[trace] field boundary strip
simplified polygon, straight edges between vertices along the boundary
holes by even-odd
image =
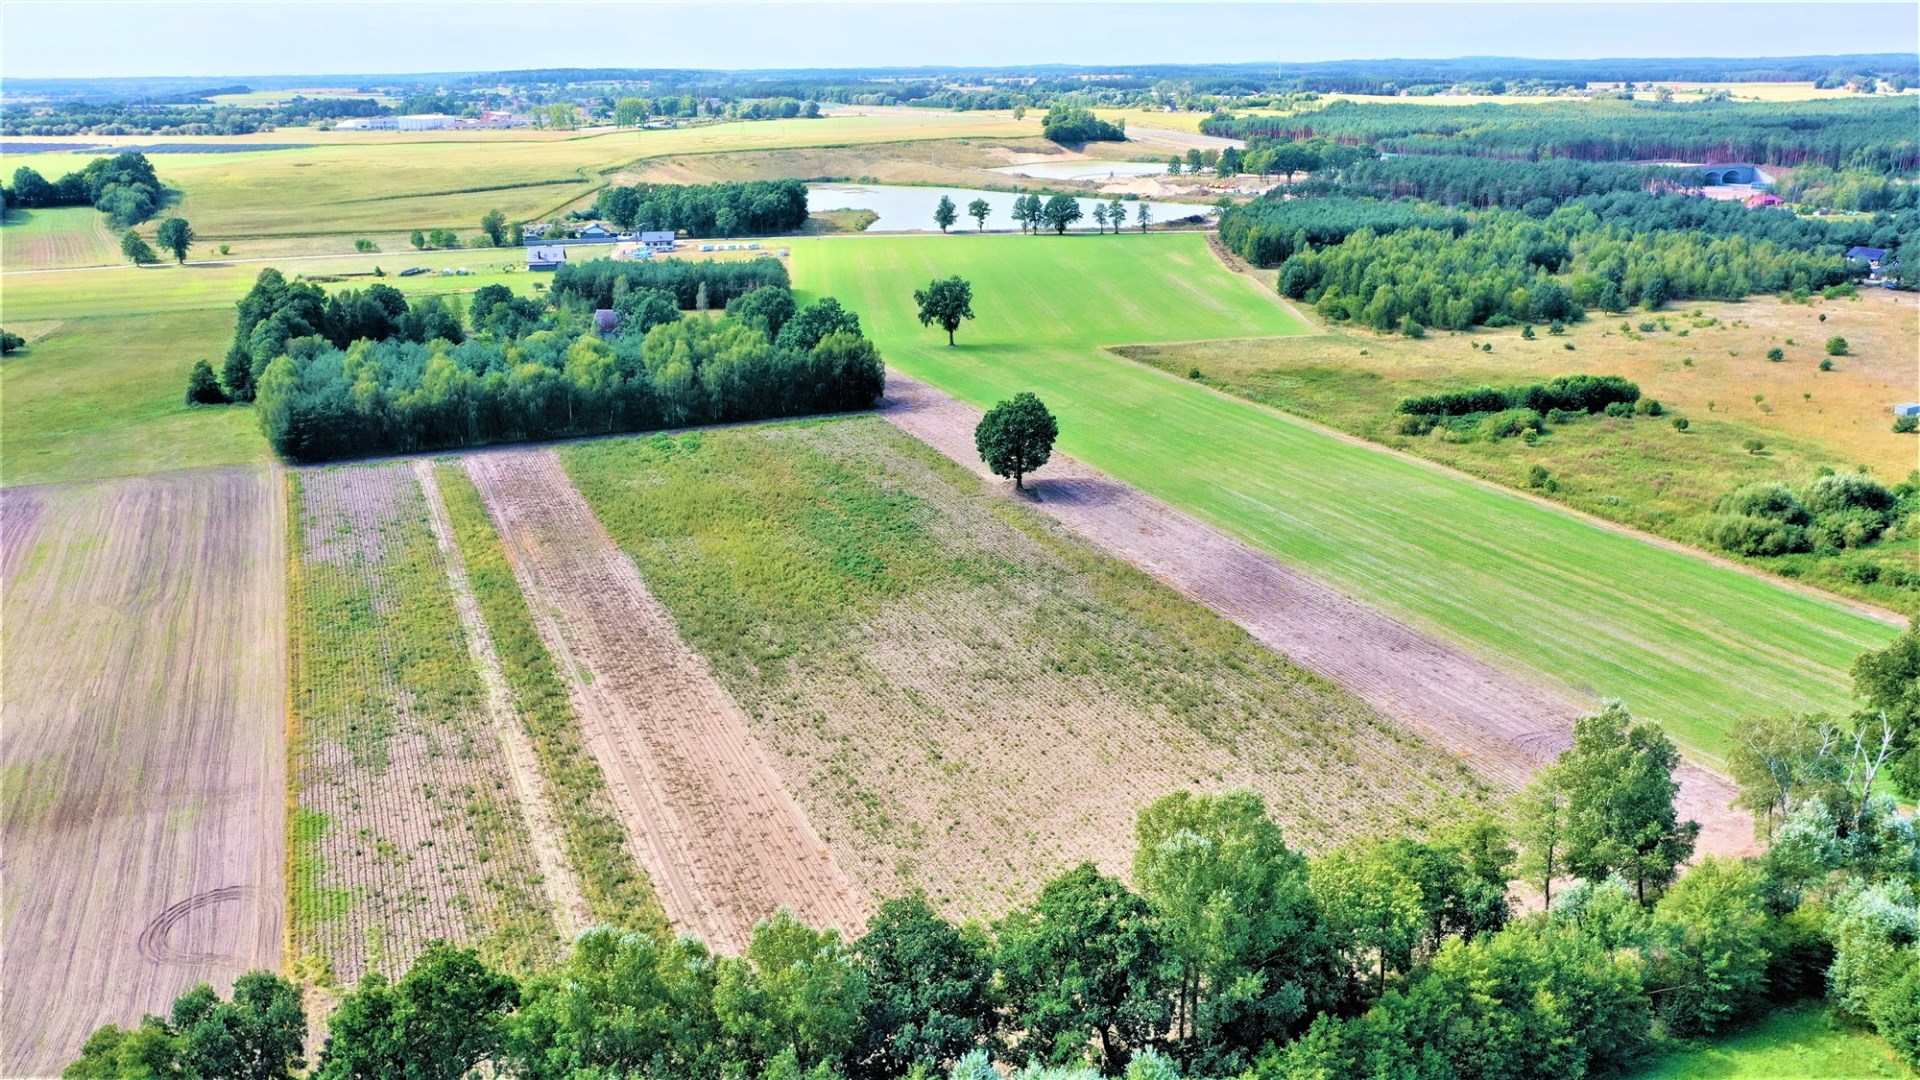
[[[1265,646],[1352,691],[1371,705],[1466,760],[1476,773],[1503,787],[1516,788],[1571,743],[1572,720],[1590,707],[1485,662],[1443,640],[1424,634],[1168,505],[1057,452],[1042,475],[1030,479],[1031,503],[1100,549],[1143,570],[1242,627]],[[973,449],[972,432],[982,412],[925,384],[890,370],[883,417],[977,475],[993,481]],[[1701,850],[1727,854],[1747,852],[1753,846],[1750,818],[1729,808],[1735,788],[1721,776],[1692,763],[1681,767],[1681,812],[1703,824]]]

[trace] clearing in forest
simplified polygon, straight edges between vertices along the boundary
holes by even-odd
[[[552,957],[559,948],[555,922],[482,681],[465,637],[426,500],[411,465],[399,463],[299,471],[292,474],[294,559],[291,565],[293,793],[290,941],[302,973],[317,982],[350,985],[371,970],[395,977],[435,937],[478,946],[496,961],[521,970]]]
[[[0,753],[5,869],[0,1076],[52,1075],[76,1055],[87,1034],[103,1023],[136,1024],[144,1013],[165,1014],[176,996],[204,981],[222,988],[251,968],[276,969],[281,960],[284,850],[284,521],[279,479],[267,469],[231,469],[100,484],[12,490],[0,495],[0,553],[4,553],[4,751]]]
[[[1847,668],[1861,652],[1885,646],[1899,628],[1837,601],[1794,590],[1379,449],[1356,444],[1266,408],[1115,357],[1099,346],[1185,339],[1272,336],[1302,329],[1269,291],[1218,264],[1197,234],[1138,236],[932,236],[800,241],[793,246],[796,280],[811,295],[834,295],[857,312],[892,366],[980,408],[1024,390],[1036,392],[1060,418],[1060,450],[1420,630],[1448,638],[1495,665],[1548,683],[1584,702],[1616,696],[1710,763],[1725,753],[1730,728],[1742,717],[1781,711],[1839,711],[1851,705]],[[911,290],[931,278],[956,273],[972,281],[977,319],[961,327],[957,349],[915,319]]]
[[[1204,608],[1088,545],[1033,510],[990,494],[976,478],[883,421],[870,417],[572,445],[559,452],[581,494],[732,698],[841,863],[874,898],[923,889],[937,906],[960,916],[991,916],[1029,898],[1043,880],[1086,858],[1124,873],[1136,811],[1168,791],[1248,785],[1263,792],[1293,841],[1310,847],[1439,823],[1481,798],[1481,785],[1452,757],[1323,680],[1302,671]],[[575,606],[595,595],[590,581],[545,593]]]
[[[607,779],[610,796],[674,927],[696,932],[721,951],[742,952],[755,923],[786,905],[808,922],[859,933],[869,909],[868,898],[852,885],[793,798],[735,702],[678,634],[674,619],[598,522],[550,449],[477,453],[467,458],[469,475],[485,500],[544,642],[568,680],[583,735]]]

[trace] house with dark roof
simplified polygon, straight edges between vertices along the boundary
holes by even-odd
[[[1849,249],[1843,254],[1848,261],[1863,261],[1867,263],[1870,270],[1876,272],[1880,270],[1887,254],[1885,249],[1861,246],[1856,246]]]
[[[668,230],[661,231],[643,231],[640,235],[640,241],[649,251],[658,252],[670,251],[674,248],[676,235],[674,231]]]
[[[599,222],[593,222],[577,231],[578,238],[583,240],[602,241],[615,239],[616,233]]]
[[[553,271],[566,264],[566,249],[561,245],[531,247],[527,251],[527,270],[532,271]]]

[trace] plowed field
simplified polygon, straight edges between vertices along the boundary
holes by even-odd
[[[0,744],[4,861],[4,1012],[0,1014],[0,1076],[55,1075],[101,1023],[133,1024],[201,981],[223,987],[248,968],[278,968],[282,942],[284,813],[284,522],[279,480],[267,470],[211,470],[120,482],[8,491],[0,496],[0,551],[4,553],[3,740]]]
[[[1300,670],[1212,612],[1082,541],[1040,513],[989,493],[973,476],[878,419],[858,419],[574,445],[559,452],[586,501],[732,697],[832,851],[870,896],[891,896],[919,887],[951,914],[986,917],[1029,897],[1041,881],[1083,858],[1124,873],[1137,809],[1170,790],[1248,785],[1263,791],[1295,842],[1314,847],[1395,828],[1433,824],[1481,797],[1481,784],[1449,755],[1324,680]],[[543,492],[557,483],[522,467],[498,471]],[[597,587],[582,580],[550,596],[591,596]]]

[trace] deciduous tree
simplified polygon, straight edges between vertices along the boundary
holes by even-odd
[[[937,324],[949,334],[949,346],[955,345],[954,335],[963,320],[975,318],[971,305],[971,284],[956,275],[943,279],[936,279],[923,289],[915,290],[913,295],[918,308],[918,317],[923,326]]]
[[[957,207],[951,198],[943,194],[936,205],[934,213],[934,220],[944,234],[957,220]]]
[[[177,263],[183,263],[186,254],[196,238],[192,227],[185,219],[176,216],[165,219],[157,228],[156,239],[161,248],[175,254]]]
[[[991,212],[991,205],[985,198],[977,198],[968,203],[968,213],[976,222],[978,231],[984,231],[985,221]]]
[[[1000,476],[1012,476],[1017,490],[1023,490],[1023,476],[1046,464],[1058,432],[1056,420],[1036,396],[1029,392],[1022,392],[988,410],[976,428],[976,448],[991,471]]]

